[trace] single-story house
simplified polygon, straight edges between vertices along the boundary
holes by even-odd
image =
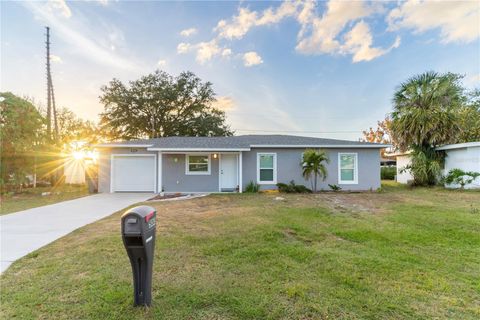
[[[245,135],[226,137],[171,137],[108,143],[95,146],[99,149],[99,192],[164,192],[168,193],[223,192],[242,192],[250,182],[259,184],[261,189],[275,189],[278,182],[288,183],[292,180],[311,188],[311,182],[303,178],[301,165],[303,152],[310,148],[326,150],[331,162],[327,165],[328,177],[324,182],[320,180],[318,189],[330,190],[328,184],[336,184],[344,190],[375,190],[380,187],[380,149],[389,146],[384,144],[284,135]]]
[[[445,145],[437,148],[436,150],[445,152],[445,161],[443,173],[446,175],[451,169],[460,169],[465,172],[476,172],[480,173],[480,141],[478,142],[474,142],[464,143]],[[469,189],[480,188],[480,177],[478,177],[471,183],[466,185],[465,188]],[[452,185],[447,185],[446,187],[457,188],[460,186]]]
[[[404,170],[406,166],[410,165],[411,161],[411,151],[408,151],[404,152],[399,152],[388,155],[396,157],[396,175],[395,179],[398,183],[405,184],[409,183],[409,181],[413,181],[413,176],[410,171],[411,170]]]
[[[445,152],[445,161],[443,170],[443,174],[446,175],[451,169],[460,169],[466,172],[480,172],[480,142],[469,142],[467,143],[463,143],[446,145],[436,148],[437,151]],[[397,172],[396,181],[400,183],[406,184],[413,179],[413,177],[409,170],[402,170],[411,163],[411,151],[406,151],[408,152],[391,154],[392,156],[396,156],[397,162]],[[480,188],[480,176],[470,184],[465,186],[465,188]],[[446,186],[455,188],[459,186]]]

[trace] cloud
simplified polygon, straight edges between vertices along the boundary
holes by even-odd
[[[61,59],[62,58],[56,55],[50,54],[50,58],[51,62],[58,63],[63,63],[63,60]]]
[[[214,39],[208,42],[201,42],[196,44],[182,43],[178,44],[177,49],[177,54],[184,54],[192,51],[196,51],[196,61],[200,63],[200,64],[204,64],[212,59],[216,56],[220,56],[224,58],[228,58],[232,54],[232,50],[229,48],[223,48],[219,46],[216,39]]]
[[[352,62],[369,61],[386,54],[400,45],[401,40],[398,35],[391,45],[386,47],[374,47],[374,37],[367,21],[376,15],[388,15],[387,20],[389,26],[387,31],[393,31],[403,28],[413,29],[417,32],[440,28],[443,42],[461,41],[470,42],[480,37],[480,7],[476,1],[434,1],[412,0],[398,3],[396,8],[387,13],[387,4],[380,2],[362,0],[352,1],[341,1],[331,0],[325,3],[325,8],[321,14],[317,13],[317,2],[309,0],[298,0],[294,1],[284,1],[280,5],[268,7],[262,11],[255,11],[245,7],[240,7],[237,13],[230,18],[220,20],[214,29],[215,37],[210,41],[200,43],[192,46],[197,48],[209,46],[207,52],[215,52],[200,59],[197,52],[197,61],[206,61],[217,55],[223,41],[242,39],[252,28],[257,27],[277,24],[287,18],[294,18],[300,26],[297,38],[296,51],[302,54],[315,55],[327,54],[334,55],[352,55]],[[255,65],[246,62],[244,58],[245,65]]]
[[[297,51],[304,54],[331,54],[352,55],[352,62],[370,61],[383,55],[389,52],[400,45],[400,37],[397,37],[392,45],[387,48],[373,47],[373,37],[370,29],[367,23],[362,20],[358,22],[349,30],[349,26],[354,22],[359,20],[384,11],[382,3],[368,3],[361,1],[329,1],[325,13],[320,17],[314,15],[314,8],[312,4],[304,7],[301,13],[297,16],[297,20],[303,26],[298,35]],[[343,39],[339,36],[343,33]]]
[[[400,44],[400,38],[397,38],[394,44],[386,49],[373,47],[373,37],[369,28],[365,22],[359,22],[352,27],[353,23],[377,13],[384,12],[384,6],[380,3],[367,3],[363,1],[329,1],[323,14],[319,17],[316,12],[316,1],[302,0],[296,1],[285,1],[277,7],[269,7],[262,11],[253,11],[248,8],[239,8],[237,14],[228,20],[220,20],[214,30],[217,34],[217,43],[222,39],[231,40],[243,38],[253,27],[277,24],[287,18],[293,18],[302,26],[298,33],[296,49],[298,53],[315,55],[320,54],[352,54],[352,62],[368,61],[385,54]],[[245,66],[252,66],[263,62],[261,57],[250,54],[243,57]]]
[[[440,29],[441,35],[441,40],[443,43],[458,42],[471,42],[480,37],[480,29],[479,25],[480,17],[480,6],[478,1],[428,1],[410,0],[403,3],[398,7],[390,11],[387,17],[390,31],[395,31],[402,28],[412,29],[417,33],[421,33],[429,30]]]
[[[340,51],[342,45],[337,37],[344,30],[348,23],[371,15],[378,10],[378,5],[368,5],[360,1],[332,1],[328,2],[326,11],[322,17],[314,17],[306,20],[296,48],[298,52],[306,54],[314,54],[337,53]]]
[[[188,37],[197,33],[199,31],[195,28],[191,28],[183,30],[180,33],[181,36]]]
[[[177,47],[177,53],[182,54],[189,52],[191,48],[191,45],[188,43],[179,43]]]
[[[301,2],[299,1],[294,2],[290,1],[285,1],[276,9],[271,8],[271,7],[264,10],[262,16],[256,21],[255,25],[259,26],[264,25],[274,24],[278,23],[285,18],[293,16],[297,14],[298,7],[300,6]],[[310,0],[306,2],[311,2]]]
[[[92,34],[95,38],[90,38],[80,32],[86,29],[85,25],[79,24],[75,25],[71,20],[59,19],[56,12],[52,12],[51,8],[36,2],[23,2],[22,4],[35,15],[35,17],[50,26],[56,37],[69,44],[75,49],[77,53],[87,58],[100,64],[106,65],[125,70],[138,70],[139,66],[134,63],[131,59],[127,59],[118,55],[111,50],[111,46],[105,44],[109,41],[104,41],[103,46],[101,39],[98,34]]]
[[[232,52],[233,51],[229,48],[225,48],[224,50],[223,48],[222,54],[221,52],[222,57],[227,57],[231,56]]]
[[[253,26],[254,26],[257,20],[257,14],[255,11],[251,11],[247,8],[240,8],[238,14],[232,18],[232,22],[230,24],[225,20],[220,20],[217,25],[214,29],[218,34],[219,38],[234,39],[239,39],[243,37],[249,30]]]
[[[66,18],[70,18],[72,15],[72,13],[70,9],[64,0],[50,0],[45,4],[45,8],[51,12],[57,12],[62,16]]]
[[[231,97],[225,96],[219,96],[221,97],[217,97],[216,101],[213,104],[214,108],[218,109],[222,111],[229,111],[234,109],[235,108],[235,104],[233,99]]]
[[[397,48],[400,44],[400,37],[397,37],[395,41],[392,46],[387,49],[378,48],[372,47],[373,39],[370,30],[368,26],[364,21],[360,21],[344,36],[345,42],[340,49],[342,53],[351,54],[353,55],[352,60],[353,62],[368,61],[372,60],[387,53],[394,48]]]
[[[241,39],[252,27],[257,26],[269,25],[278,23],[285,18],[295,16],[302,3],[301,1],[285,1],[277,8],[270,7],[259,13],[246,8],[239,8],[237,15],[233,16],[230,21],[224,20],[220,20],[214,30],[218,35],[219,38],[223,38],[231,40],[234,39]],[[309,3],[312,1],[307,1],[305,3]]]
[[[244,66],[249,67],[251,67],[257,65],[264,63],[263,62],[262,58],[256,52],[252,51],[248,52],[243,55]]]
[[[210,60],[215,56],[221,53],[221,50],[217,43],[214,38],[214,40],[207,42],[202,42],[197,44],[196,47],[197,52],[196,55],[196,59],[200,64],[204,64],[206,62]]]
[[[158,66],[162,67],[166,66],[167,62],[166,60],[162,59],[160,59],[157,63]]]

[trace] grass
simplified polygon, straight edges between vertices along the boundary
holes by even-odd
[[[449,319],[478,319],[480,314],[480,215],[474,209],[480,207],[480,192],[446,191],[439,188],[411,189],[388,182],[379,193],[325,193],[313,195],[284,194],[285,201],[275,200],[276,195],[216,195],[187,201],[153,202],[158,211],[158,220],[153,282],[153,306],[149,308],[132,308],[131,269],[120,238],[119,213],[78,230],[14,263],[1,278],[1,318],[110,319],[414,319],[428,318]]]
[[[0,211],[0,215],[11,213],[32,208],[51,204],[81,197],[88,195],[88,190],[86,186],[82,185],[63,185],[55,188],[49,187],[29,188],[18,194],[7,194],[1,196]],[[41,195],[45,192],[50,192],[51,194],[43,196]]]

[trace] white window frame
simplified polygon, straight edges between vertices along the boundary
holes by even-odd
[[[188,175],[211,175],[211,155],[209,154],[205,154],[194,153],[190,154],[185,154],[185,174]],[[208,158],[208,170],[207,172],[197,171],[190,171],[189,168],[190,161],[189,160],[190,156],[207,156]]]
[[[277,183],[277,153],[257,153],[257,165],[256,163],[257,171],[257,183],[260,184],[266,185],[275,184]],[[260,157],[266,155],[272,155],[273,157],[273,180],[271,181],[260,181]]]
[[[341,184],[358,184],[358,153],[350,153],[344,152],[342,153],[338,153],[338,183]],[[355,157],[354,168],[354,180],[342,180],[341,177],[341,156],[343,156],[344,155],[352,155]]]

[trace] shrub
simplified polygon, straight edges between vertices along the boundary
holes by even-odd
[[[257,193],[259,191],[260,187],[258,184],[253,181],[250,181],[248,185],[246,186],[245,191],[247,193]]]
[[[384,180],[393,180],[395,179],[396,171],[396,167],[381,167],[381,179]]]
[[[404,171],[409,170],[414,178],[412,185],[417,186],[421,186],[434,185],[438,183],[441,173],[441,166],[443,162],[443,155],[436,152],[434,148],[429,147],[424,150],[419,147],[414,147],[411,156],[411,163],[403,168],[402,168],[401,172],[406,172]]]
[[[343,189],[339,186],[335,184],[328,184],[328,185],[332,190],[336,192],[341,190]]]
[[[462,189],[468,184],[472,183],[479,175],[480,177],[480,173],[476,172],[466,172],[460,169],[456,168],[455,169],[451,169],[447,175],[443,178],[444,183],[449,184],[456,184],[460,185]]]
[[[311,193],[312,191],[303,185],[296,185],[293,179],[289,184],[281,183],[277,183],[277,186],[280,192],[287,193]]]

